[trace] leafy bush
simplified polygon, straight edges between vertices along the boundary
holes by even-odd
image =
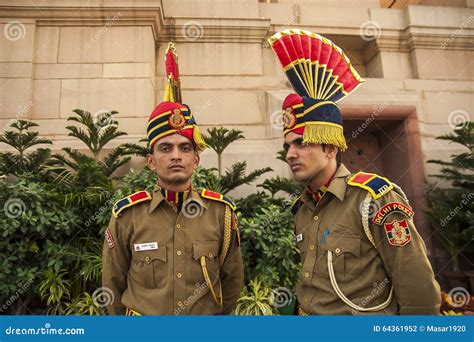
[[[464,147],[465,151],[459,154],[451,155],[451,161],[433,160],[427,162],[441,165],[441,174],[433,175],[434,177],[452,182],[450,188],[438,188],[432,187],[428,194],[428,199],[430,203],[430,207],[427,211],[428,216],[436,227],[436,236],[441,242],[449,253],[451,257],[454,271],[460,272],[459,257],[460,252],[469,253],[474,253],[474,246],[472,242],[474,238],[474,159],[473,151],[474,145],[474,122],[467,122],[456,127],[453,134],[444,135],[436,138],[459,144]]]
[[[292,289],[297,281],[300,270],[300,257],[296,244],[293,231],[293,218],[290,212],[272,204],[267,205],[256,209],[252,218],[242,218],[239,222],[239,226],[241,233],[242,243],[241,245],[243,257],[245,261],[245,275],[247,280],[255,279],[260,273],[267,284],[274,287],[283,286]]]
[[[76,228],[80,226],[80,208],[66,208],[62,199],[49,185],[30,181],[21,175],[15,183],[9,184],[3,181],[0,182],[0,203],[4,203],[4,208],[0,212],[0,225],[1,233],[0,248],[2,257],[0,277],[0,302],[5,303],[21,289],[22,296],[7,308],[6,313],[27,313],[26,309],[31,301],[37,296],[35,287],[41,280],[41,272],[49,268],[58,270],[67,264],[61,257],[61,251],[77,233]],[[30,284],[26,289],[23,284]]]

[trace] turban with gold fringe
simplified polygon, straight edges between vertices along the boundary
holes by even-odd
[[[164,137],[174,134],[179,134],[191,140],[197,152],[201,152],[207,147],[202,136],[189,106],[182,104],[180,80],[179,76],[178,61],[175,47],[173,43],[169,43],[166,52],[165,61],[167,80],[164,99],[153,111],[149,117],[148,121],[147,132],[149,144],[152,149],[157,141]]]
[[[336,146],[343,151],[348,148],[343,133],[343,123],[341,113],[336,103],[357,88],[363,81],[342,50],[329,40],[317,34],[308,31],[296,29],[289,29],[277,33],[268,40],[269,43],[279,60],[287,77],[296,93],[288,95],[283,103],[283,125],[285,135],[292,131],[303,136],[303,142],[308,143],[330,144]]]

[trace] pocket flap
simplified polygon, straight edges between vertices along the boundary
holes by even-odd
[[[218,256],[220,244],[216,241],[213,241],[209,242],[197,242],[193,243],[193,256],[195,260],[199,260],[202,256],[206,256],[209,259],[213,259],[217,257]]]
[[[138,260],[146,263],[150,263],[155,260],[160,260],[164,262],[167,262],[167,260],[166,245],[162,245],[158,244],[158,249],[154,250],[150,250],[138,252],[134,252],[136,255]]]
[[[325,239],[325,243],[321,247],[323,249],[332,251],[335,255],[339,255],[343,253],[350,253],[359,258],[360,252],[360,237],[353,235],[333,234],[329,234]]]

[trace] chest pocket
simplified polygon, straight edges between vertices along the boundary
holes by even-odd
[[[168,276],[168,269],[166,245],[159,245],[159,248],[155,250],[137,252],[133,251],[133,259],[135,260],[133,273],[138,283],[142,284],[143,287],[150,289],[160,288],[165,287]]]
[[[204,280],[203,274],[201,266],[201,257],[205,257],[206,261],[207,268],[209,275],[212,280],[219,278],[219,255],[220,243],[217,241],[211,241],[209,242],[197,242],[193,243],[193,257],[195,261],[193,265],[192,271],[195,282],[200,282],[201,284]]]
[[[217,304],[222,305],[222,287],[220,275],[220,268],[218,254],[220,245],[217,241],[213,242],[197,242],[193,243],[193,257],[195,261],[193,267],[193,275],[196,282],[206,282],[208,288],[214,300]]]
[[[359,258],[360,254],[360,246],[361,244],[360,237],[354,235],[340,234],[334,234],[334,233],[326,236],[323,242],[321,242],[319,246],[318,257],[315,267],[315,273],[326,278],[329,278],[328,259],[328,251],[331,251],[333,255],[333,265],[334,271],[338,280],[346,280],[355,278],[359,276],[361,272],[360,262]]]

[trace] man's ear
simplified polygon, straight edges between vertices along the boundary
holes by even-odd
[[[150,170],[154,171],[156,168],[154,163],[154,159],[152,155],[148,154],[146,159],[147,163],[148,166]]]
[[[195,153],[194,160],[194,169],[195,169],[199,166],[200,162],[200,155],[199,153]]]
[[[326,155],[331,159],[335,158],[337,154],[338,150],[338,148],[336,146],[332,145],[327,145],[326,148]]]

